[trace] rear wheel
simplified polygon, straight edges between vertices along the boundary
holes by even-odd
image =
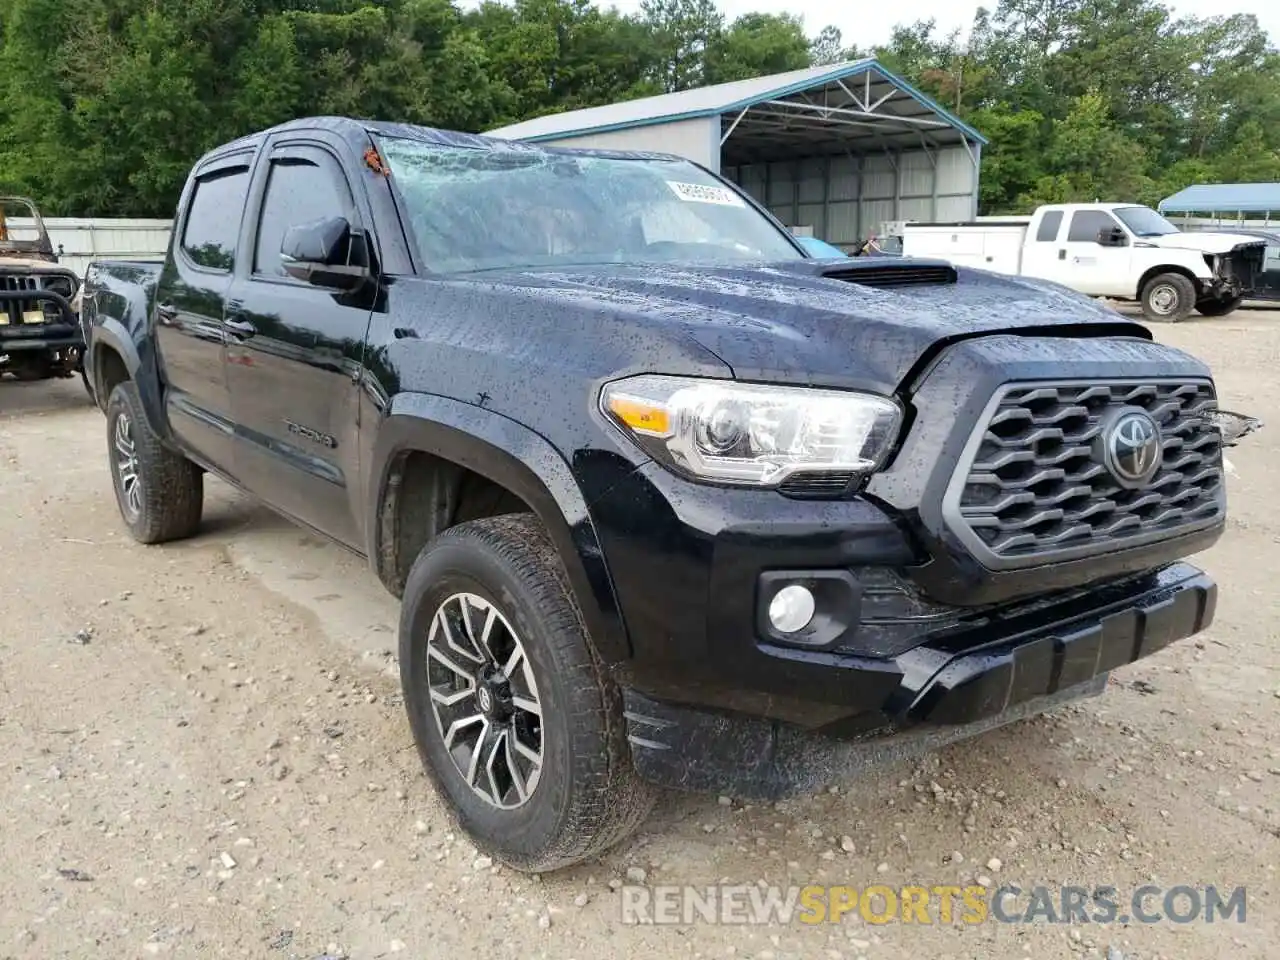
[[[134,539],[142,543],[153,544],[185,538],[195,533],[200,523],[203,501],[203,473],[194,463],[162,444],[149,425],[134,383],[126,381],[117,385],[111,393],[106,412],[109,459],[115,492],[122,518]]]
[[[406,581],[400,629],[400,666],[406,709],[427,772],[460,825],[480,849],[517,869],[540,872],[567,866],[596,855],[632,832],[652,808],[653,791],[635,775],[626,738],[620,693],[594,652],[555,550],[538,521],[525,513],[468,522],[447,530],[423,550]]]
[[[1201,300],[1196,306],[1196,310],[1202,315],[1208,317],[1219,317],[1227,315],[1235,311],[1240,305],[1243,298],[1238,296],[1218,299]]]
[[[1143,314],[1148,320],[1166,322],[1179,322],[1188,316],[1196,304],[1196,289],[1192,281],[1185,276],[1175,273],[1165,273],[1152,278],[1144,287],[1141,294],[1141,303]]]

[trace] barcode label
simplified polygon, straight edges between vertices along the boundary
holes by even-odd
[[[741,197],[725,187],[672,181],[667,181],[668,185],[679,198],[687,202],[707,203],[716,205],[740,207],[746,206]]]

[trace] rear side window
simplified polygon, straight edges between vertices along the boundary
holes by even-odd
[[[1099,234],[1103,229],[1108,229],[1119,226],[1117,222],[1109,213],[1102,211],[1079,211],[1073,214],[1068,238],[1069,242],[1097,242]]]
[[[263,276],[286,276],[280,257],[283,238],[289,228],[333,217],[347,216],[351,203],[344,175],[334,160],[322,151],[293,152],[272,162],[255,243],[254,273]]]
[[[1037,242],[1052,242],[1056,241],[1063,216],[1062,211],[1051,211],[1044,215],[1039,225],[1036,237]]]
[[[229,272],[233,269],[241,218],[247,195],[249,175],[247,166],[220,171],[199,179],[190,203],[181,246],[186,255],[197,265],[214,270]]]

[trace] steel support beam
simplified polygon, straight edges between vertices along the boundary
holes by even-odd
[[[728,128],[723,134],[720,140],[720,145],[723,146],[727,141],[747,114],[751,108],[747,107],[740,112],[732,122]]]
[[[947,129],[953,126],[949,123],[944,121],[923,119],[918,117],[905,117],[894,114],[876,113],[870,111],[833,107],[824,107],[788,100],[769,100],[764,102],[772,106],[838,116],[869,119],[902,124],[909,127],[920,127],[928,129]]]

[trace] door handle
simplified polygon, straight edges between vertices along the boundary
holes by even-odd
[[[224,324],[227,330],[234,334],[238,339],[243,340],[253,337],[257,332],[256,326],[248,320],[231,317],[224,320]]]
[[[1067,249],[1060,249],[1058,257],[1059,260],[1065,260],[1067,255]]]
[[[168,303],[162,303],[157,305],[156,309],[157,319],[161,325],[173,325],[176,321],[178,312],[176,307]]]

